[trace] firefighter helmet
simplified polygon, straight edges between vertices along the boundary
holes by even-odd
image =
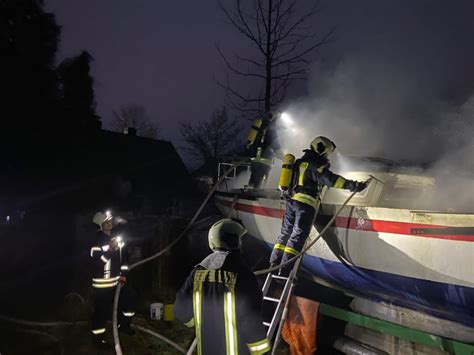
[[[241,237],[247,232],[245,228],[240,224],[230,219],[222,219],[214,224],[209,231],[208,237],[209,247],[213,250],[227,250],[225,251],[239,250],[241,246]]]
[[[321,155],[327,155],[332,153],[335,151],[336,147],[335,143],[326,137],[322,136],[318,136],[312,141],[310,145],[312,150],[316,152]]]
[[[92,220],[93,223],[98,225],[100,229],[102,229],[102,225],[104,222],[109,220],[113,218],[111,213],[109,212],[111,211],[107,211],[104,213],[100,211],[94,215],[94,216]]]

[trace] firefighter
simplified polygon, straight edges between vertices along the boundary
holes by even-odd
[[[97,212],[93,218],[93,223],[99,226],[94,245],[90,250],[93,266],[92,284],[93,292],[93,301],[92,332],[95,344],[102,348],[110,348],[104,337],[106,330],[106,321],[112,319],[113,303],[115,291],[118,283],[125,284],[127,280],[128,264],[128,258],[123,238],[113,232],[114,223],[114,219],[110,212]],[[129,335],[133,335],[134,331],[130,327],[132,318],[135,314],[134,307],[134,303],[135,295],[131,288],[123,286],[120,298],[118,320],[119,318],[119,330]],[[124,222],[123,218],[118,220]]]
[[[248,135],[247,142],[247,151],[251,157],[251,174],[248,187],[257,189],[264,186],[272,165],[274,156],[281,160],[283,157],[283,153],[281,149],[276,127],[276,121],[275,117],[272,113],[268,113],[264,118],[255,120]]]
[[[334,152],[336,148],[335,144],[328,138],[320,136],[311,141],[310,149],[303,150],[304,155],[294,163],[293,168],[290,197],[287,203],[280,234],[275,243],[270,259],[270,266],[273,267],[286,261],[301,251],[310,232],[320,203],[320,196],[323,186],[344,189],[359,192],[363,191],[367,186],[366,182],[353,181],[333,173],[330,169],[328,155]],[[287,275],[291,269],[292,265],[287,265],[280,270],[280,274]]]
[[[209,245],[213,252],[196,266],[186,280],[177,295],[174,307],[175,317],[189,327],[195,327],[198,353],[206,355],[217,354],[263,354],[270,350],[270,343],[266,336],[266,332],[262,322],[261,311],[262,293],[255,276],[245,264],[241,255],[241,238],[247,231],[238,223],[229,219],[224,219],[215,223],[209,231],[208,238]]]

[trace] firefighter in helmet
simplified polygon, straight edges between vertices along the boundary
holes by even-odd
[[[277,239],[270,258],[270,266],[273,267],[286,261],[301,251],[310,232],[320,203],[320,195],[324,186],[359,192],[363,191],[367,186],[366,182],[353,181],[333,173],[330,169],[328,155],[334,152],[336,147],[333,141],[320,135],[312,141],[309,149],[304,150],[304,155],[294,163],[290,187],[290,199],[287,203],[280,234]],[[287,275],[292,265],[280,269],[280,274]]]
[[[114,218],[108,210],[107,212],[97,212],[94,216],[92,221],[99,227],[94,243],[90,250],[90,255],[93,265],[92,285],[93,291],[93,301],[92,332],[95,345],[106,349],[110,348],[105,339],[106,326],[107,320],[112,320],[113,302],[116,286],[120,283],[125,284],[127,280],[128,266],[128,257],[123,237],[114,233]],[[135,295],[131,288],[124,287],[120,298],[118,320],[119,318],[119,330],[129,335],[133,335],[134,331],[130,328],[131,320],[135,313],[134,311]],[[118,216],[117,220],[121,223],[126,222]]]
[[[283,157],[283,153],[281,149],[276,127],[276,116],[269,112],[264,118],[255,120],[247,137],[247,151],[251,157],[251,176],[248,184],[250,188],[260,188],[264,186],[272,165],[274,156],[281,160]]]
[[[177,295],[174,307],[175,317],[189,327],[194,327],[198,343],[198,354],[263,354],[270,350],[270,343],[266,336],[266,332],[262,322],[261,311],[262,293],[255,276],[245,264],[241,256],[241,238],[247,231],[238,223],[229,219],[224,219],[215,223],[211,228],[208,235],[209,245],[213,252],[197,265],[192,271]]]

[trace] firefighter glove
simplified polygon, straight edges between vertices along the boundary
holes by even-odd
[[[114,250],[114,251],[119,249],[119,242],[117,238],[112,238],[112,239],[109,244],[109,248],[110,250]]]
[[[367,186],[368,185],[367,182],[353,181],[350,183],[349,190],[352,192],[360,192],[364,190]]]

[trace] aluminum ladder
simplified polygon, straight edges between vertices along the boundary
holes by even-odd
[[[277,305],[270,322],[263,322],[264,326],[268,327],[267,334],[267,338],[271,341],[274,337],[276,335],[272,351],[273,354],[279,342],[282,329],[288,313],[290,300],[296,284],[297,276],[303,255],[297,259],[292,269],[287,277],[273,274],[274,273],[268,273],[262,289],[263,297],[263,301],[266,302],[276,303]],[[271,297],[269,294],[273,280],[279,280],[284,281],[284,284],[282,292],[279,298]]]

